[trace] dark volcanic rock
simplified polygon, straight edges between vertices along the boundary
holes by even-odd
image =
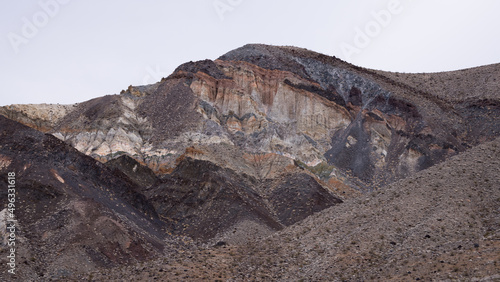
[[[346,106],[345,102],[342,96],[337,93],[335,89],[331,87],[325,90],[317,86],[312,85],[298,84],[293,84],[290,80],[286,79],[285,78],[284,83],[295,88],[305,90],[316,94],[329,100],[334,102],[339,105],[344,106]]]
[[[288,50],[285,50],[272,46],[260,44],[249,44],[231,51],[218,58],[219,60],[230,61],[244,61],[258,66],[265,69],[288,71],[299,75],[305,78],[309,78],[309,76],[304,69],[304,67],[299,63],[289,54]]]
[[[479,139],[487,140],[499,135],[500,129],[500,99],[468,99],[458,105],[458,110],[461,116],[469,122],[468,126],[467,137],[466,136],[467,141],[473,144],[477,144],[478,135],[482,137]]]
[[[56,126],[57,131],[66,128],[70,128],[73,130],[77,129],[81,130],[95,126],[104,127],[113,122],[118,120],[122,112],[121,108],[119,106],[121,103],[119,95],[109,95],[97,98],[79,104],[77,108],[62,118]]]
[[[172,75],[173,76],[175,77],[177,72],[181,71],[189,73],[193,73],[202,72],[207,74],[217,79],[230,79],[230,77],[226,76],[218,67],[212,60],[205,60],[185,63],[176,68]]]
[[[196,98],[193,94],[192,90],[181,81],[175,79],[169,80],[159,86],[154,95],[147,96],[144,101],[137,109],[140,115],[146,117],[151,121],[153,130],[151,141],[158,143],[178,136],[182,133],[191,129],[195,129],[197,124],[202,118],[200,114],[195,111],[197,102]]]

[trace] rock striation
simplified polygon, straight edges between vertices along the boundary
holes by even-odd
[[[456,72],[431,74],[402,74],[370,70],[351,65],[336,58],[293,47],[247,45],[227,53],[215,61],[207,60],[187,63],[178,67],[170,76],[153,85],[130,87],[119,95],[110,95],[60,109],[53,115],[46,114],[53,106],[40,106],[37,114],[35,105],[3,107],[0,111],[4,115],[53,135],[75,147],[80,151],[101,161],[108,161],[125,154],[144,164],[160,175],[171,172],[175,168],[177,159],[190,146],[219,147],[231,147],[248,155],[267,154],[279,155],[311,167],[328,165],[333,167],[330,175],[321,177],[324,182],[339,181],[358,191],[373,190],[438,163],[470,147],[498,136],[500,107],[498,97],[494,95],[496,73],[500,72],[498,64]],[[213,163],[239,171],[248,163],[220,162],[222,158],[211,153]],[[472,87],[463,83],[452,84],[468,74],[487,84],[483,87]]]

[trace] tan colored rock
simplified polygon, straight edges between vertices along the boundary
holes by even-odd
[[[46,132],[50,131],[57,123],[63,117],[76,108],[78,104],[63,105],[57,104],[16,104],[7,106],[0,107],[0,114],[20,122],[26,125],[41,131]]]

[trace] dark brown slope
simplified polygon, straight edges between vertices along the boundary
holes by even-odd
[[[206,241],[215,237],[230,239],[234,239],[231,233],[235,233],[245,226],[258,226],[259,230],[272,232],[297,222],[318,211],[342,202],[323,187],[312,177],[304,173],[288,173],[270,183],[270,181],[261,181],[247,175],[240,175],[229,169],[220,167],[210,162],[185,158],[179,164],[171,174],[162,178],[160,184],[156,185],[144,193],[156,209],[161,218],[169,224],[169,229],[178,234]],[[256,236],[247,230],[242,230],[243,236],[247,237]]]
[[[2,182],[6,183],[7,172],[16,172],[16,214],[20,227],[17,252],[18,273],[16,277],[22,281],[55,278],[63,279],[103,267],[108,267],[149,259],[162,252],[164,235],[161,229],[163,225],[159,220],[153,207],[146,201],[145,197],[137,192],[138,188],[124,174],[107,169],[104,165],[82,154],[62,141],[0,116],[0,156],[2,163],[0,170]],[[6,205],[6,189],[1,189],[2,207]],[[4,270],[0,275],[4,281],[12,280]],[[2,246],[2,264],[5,265],[6,247]]]
[[[169,223],[170,229],[179,234],[187,235],[191,237],[205,241],[232,228],[242,221],[251,221],[275,231],[283,227],[276,220],[264,201],[252,188],[257,180],[239,175],[231,171],[217,166],[209,162],[185,158],[171,174],[163,178],[160,184],[145,193],[156,208],[162,219]]]
[[[105,165],[110,168],[116,170],[120,171],[125,174],[136,184],[141,187],[140,191],[142,191],[149,187],[153,185],[159,180],[152,170],[127,155],[123,155],[115,159],[108,161]]]
[[[493,136],[498,136],[500,121],[500,64],[494,64],[485,66],[455,71],[448,72],[417,74],[386,72],[379,71],[378,73],[398,83],[403,83],[411,87],[420,89],[424,92],[428,93],[432,93],[452,105],[459,115],[468,121],[466,134],[464,137],[470,143],[474,144],[489,139]]]
[[[170,79],[161,83],[153,95],[146,96],[144,100],[139,106],[137,110],[140,115],[149,119],[152,124],[152,133],[150,141],[154,144],[158,144],[178,136],[182,133],[191,130],[196,130],[202,118],[202,117],[196,110],[198,100],[195,96],[190,88],[186,85],[184,80]]]

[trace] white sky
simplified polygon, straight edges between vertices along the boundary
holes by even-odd
[[[315,1],[283,0],[270,1],[260,0],[186,0],[182,1],[136,0],[0,0],[0,82],[1,88],[0,105],[20,103],[74,103],[109,94],[115,94],[131,85],[150,84],[169,74],[179,65],[190,60],[214,59],[231,50],[248,43],[297,46],[335,56],[360,66],[391,71],[410,72],[431,72],[452,70],[500,62],[500,1],[492,0],[459,1],[403,0],[367,0],[349,1],[319,0]]]

